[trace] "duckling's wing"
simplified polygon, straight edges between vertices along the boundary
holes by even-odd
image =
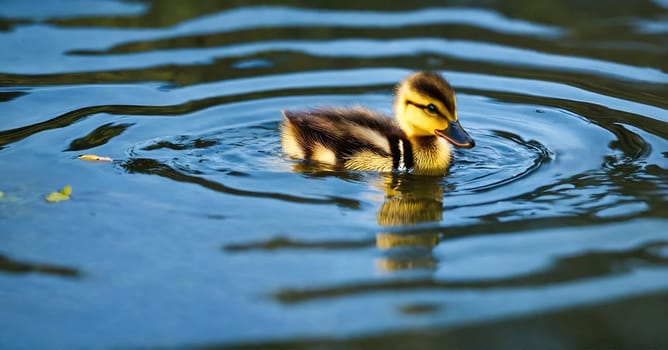
[[[282,141],[284,150],[290,155],[297,158],[316,160],[330,164],[343,165],[352,160],[362,161],[361,156],[377,163],[382,159],[389,160],[390,171],[392,166],[397,140],[404,138],[403,133],[391,118],[360,108],[350,109],[321,109],[305,112],[283,111],[285,122],[283,126]]]

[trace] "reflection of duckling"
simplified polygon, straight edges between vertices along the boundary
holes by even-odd
[[[376,244],[377,248],[384,250],[403,247],[425,247],[430,249],[437,245],[440,241],[439,233],[431,233],[411,234],[383,232],[376,234]]]
[[[379,209],[377,215],[378,224],[382,226],[400,226],[441,221],[443,212],[443,194],[444,188],[437,177],[425,177],[408,174],[383,174],[382,179],[382,184],[386,194],[385,200]],[[395,231],[376,233],[376,246],[383,254],[377,261],[378,268],[383,271],[390,271],[421,268],[426,269],[434,268],[436,262],[431,253],[432,248],[440,242],[440,233],[436,230],[422,230],[409,232]]]
[[[376,236],[376,246],[382,252],[382,256],[377,259],[376,264],[379,269],[383,271],[390,271],[423,268],[432,268],[436,265],[436,261],[432,255],[431,250],[439,243],[441,239],[438,232],[417,232],[413,233],[403,232],[379,232]]]
[[[391,232],[381,232],[376,234],[376,246],[382,252],[382,256],[377,259],[376,264],[379,269],[383,271],[391,271],[411,269],[429,269],[434,267],[437,262],[432,255],[431,251],[440,241],[440,237],[438,232],[425,232],[413,233]]]
[[[382,179],[384,190],[386,194],[385,200],[378,210],[377,217],[378,223],[383,226],[395,226],[416,224],[426,222],[436,222],[442,220],[443,206],[443,185],[438,182],[439,178],[435,177],[416,177],[409,174],[384,174]]]
[[[396,121],[371,111],[359,107],[347,109],[328,108],[305,112],[296,112],[284,111],[284,123],[282,127],[282,145],[285,152],[295,158],[312,160],[353,170],[372,170],[386,172],[394,170],[408,170],[420,175],[443,175],[450,163],[451,153],[445,139],[457,147],[474,147],[474,141],[460,125],[455,109],[456,105],[454,92],[449,83],[436,73],[426,72],[419,72],[409,76],[398,85],[394,105]]]

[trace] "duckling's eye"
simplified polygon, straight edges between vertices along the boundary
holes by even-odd
[[[430,104],[426,106],[427,111],[432,114],[437,114],[437,108],[434,104]]]

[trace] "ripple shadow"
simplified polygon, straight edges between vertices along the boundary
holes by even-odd
[[[136,173],[156,175],[170,179],[179,182],[193,183],[215,191],[231,195],[249,197],[274,199],[288,202],[314,204],[333,204],[342,207],[356,209],[360,207],[360,202],[353,199],[331,196],[327,198],[309,198],[280,193],[262,192],[239,189],[227,186],[223,184],[200,177],[181,173],[168,165],[153,159],[141,158],[133,158],[121,163],[121,166],[130,173]]]
[[[580,280],[608,277],[627,273],[639,267],[651,267],[664,268],[668,266],[668,257],[662,255],[657,251],[668,248],[668,242],[651,242],[637,248],[616,252],[587,252],[573,256],[566,256],[555,259],[547,268],[534,272],[506,278],[477,280],[449,281],[440,281],[432,278],[408,279],[395,279],[377,282],[366,282],[326,287],[292,289],[286,288],[272,294],[277,301],[286,304],[300,303],[319,299],[344,298],[360,294],[388,292],[408,292],[422,290],[494,289],[505,288],[519,288],[545,286],[572,282]]]
[[[13,260],[7,257],[0,255],[0,270],[12,274],[24,274],[33,273],[49,275],[61,277],[74,278],[81,277],[82,273],[78,270],[73,268],[50,264],[32,263]]]

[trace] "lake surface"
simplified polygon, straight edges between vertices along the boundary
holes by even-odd
[[[323,1],[161,1],[0,0],[0,349],[299,348],[512,348],[668,348],[668,1],[512,2],[490,1],[335,2]],[[289,159],[280,151],[279,130],[282,109],[302,110],[320,106],[363,106],[390,114],[394,84],[417,69],[441,72],[457,91],[459,118],[477,143],[472,150],[454,150],[454,162],[447,177],[338,171]],[[47,204],[44,196],[71,184],[71,199]],[[86,153],[113,158],[114,162],[87,162],[76,157]]]

